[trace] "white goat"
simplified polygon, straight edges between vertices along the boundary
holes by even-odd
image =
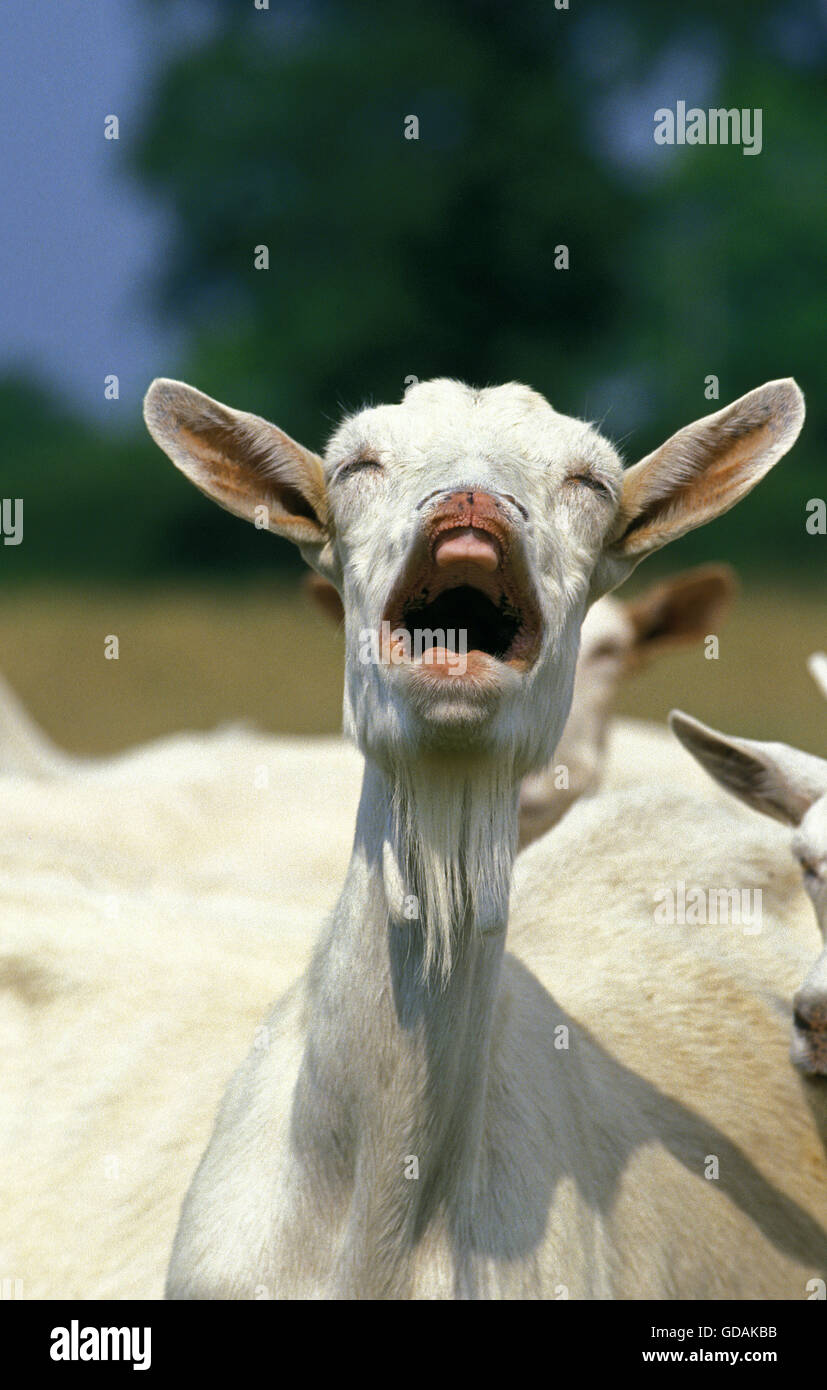
[[[804,886],[813,904],[822,939],[822,950],[793,997],[792,1060],[804,1072],[827,1077],[827,761],[785,745],[730,737],[708,727],[678,710],[670,714],[670,724],[678,739],[718,783],[749,806],[795,829],[791,847],[801,870]],[[810,660],[810,669],[827,696],[827,658],[819,653]]]
[[[613,448],[591,427],[558,414],[537,394],[517,385],[478,391],[445,380],[415,386],[399,406],[364,410],[339,427],[323,461],[264,420],[228,409],[180,383],[158,381],[147,394],[146,415],[151,434],[198,487],[230,510],[290,538],[343,595],[346,639],[345,724],[367,759],[353,853],[342,893],[307,974],[276,1007],[267,1024],[269,1048],[254,1050],[231,1083],[182,1212],[168,1278],[172,1296],[553,1296],[563,1283],[576,1296],[805,1295],[805,1281],[827,1265],[827,1238],[810,1211],[812,1184],[798,1203],[783,1192],[791,1144],[810,1144],[815,1180],[825,1181],[824,1157],[808,1110],[770,1053],[744,1084],[739,1058],[718,1047],[722,1001],[708,990],[709,954],[682,940],[690,960],[676,960],[668,944],[633,940],[624,987],[612,972],[587,987],[601,1014],[633,1013],[639,1060],[650,1019],[642,981],[651,965],[665,1019],[693,1007],[700,1016],[692,1064],[665,1071],[682,1100],[672,1100],[613,1057],[545,991],[544,980],[563,998],[574,980],[545,967],[549,930],[542,886],[529,897],[537,925],[522,920],[517,942],[537,973],[503,952],[521,778],[550,761],[571,699],[579,630],[588,604],[619,583],[646,554],[734,505],[791,446],[803,422],[803,400],[794,382],[773,382],[682,431],[624,475]],[[567,949],[580,981],[591,935],[612,912],[602,885],[596,910]],[[740,1146],[760,1148],[755,1121],[739,1113],[738,1095],[758,1111],[770,1095],[774,1129],[761,1131],[767,1178]],[[726,1073],[718,1079],[720,1128],[700,1120],[693,1107],[709,1105],[712,1063]],[[596,798],[527,853],[546,857],[553,882],[555,835]],[[705,1149],[731,1169],[723,1184],[704,1179]],[[450,632],[467,631],[471,649],[461,671]],[[748,1029],[756,990],[746,981],[738,1007]],[[424,627],[432,644],[412,656]]]

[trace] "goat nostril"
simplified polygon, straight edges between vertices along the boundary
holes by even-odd
[[[795,1025],[799,1030],[810,1031],[812,1026],[810,1023],[798,1009],[794,1009],[793,1020]]]

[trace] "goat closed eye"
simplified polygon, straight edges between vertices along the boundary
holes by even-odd
[[[332,481],[339,482],[345,477],[369,470],[380,473],[384,471],[383,465],[376,459],[359,457],[342,464],[334,475]]]
[[[572,474],[565,480],[569,483],[579,483],[592,490],[610,501],[614,500],[613,495],[609,487],[599,478],[593,474],[588,472],[578,474]]]

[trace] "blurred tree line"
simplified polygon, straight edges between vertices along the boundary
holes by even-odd
[[[170,205],[178,227],[156,278],[157,308],[187,330],[183,359],[157,363],[158,374],[182,376],[218,398],[269,417],[318,450],[343,410],[400,397],[406,377],[456,376],[480,385],[518,378],[541,390],[559,410],[600,421],[631,463],[679,427],[772,377],[795,374],[808,397],[808,423],[794,454],[734,514],[669,552],[668,566],[715,554],[753,571],[802,581],[822,570],[827,541],[805,534],[805,502],[824,493],[827,410],[819,387],[824,353],[825,128],[823,90],[827,37],[817,0],[694,1],[690,8],[645,0],[557,7],[495,0],[427,0],[382,7],[359,0],[272,1],[265,12],[238,0],[215,0],[215,29],[198,47],[159,58],[140,143],[123,146],[124,171]],[[15,559],[18,575],[128,579],[214,572],[230,577],[294,564],[289,548],[218,512],[179,477],[134,422],[124,434],[81,420],[23,379],[0,382],[0,426],[14,477],[3,486],[25,496],[27,541]],[[653,111],[680,101],[699,106],[762,108],[763,150],[752,157],[733,146],[655,147]],[[254,247],[269,246],[270,270],[254,269]],[[403,138],[408,115],[419,118],[419,140]],[[708,376],[719,378],[720,401],[704,398]],[[555,269],[555,247],[568,246],[569,269]]]

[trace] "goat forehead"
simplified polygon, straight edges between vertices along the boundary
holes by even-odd
[[[411,387],[400,404],[366,408],[345,420],[333,436],[327,448],[327,465],[331,471],[342,458],[363,451],[400,470],[418,473],[425,468],[443,469],[449,482],[451,473],[483,466],[513,465],[522,469],[525,477],[563,475],[575,465],[595,465],[612,475],[619,475],[621,466],[616,452],[591,424],[557,413],[541,395],[518,383],[477,390],[450,380],[436,380]]]

